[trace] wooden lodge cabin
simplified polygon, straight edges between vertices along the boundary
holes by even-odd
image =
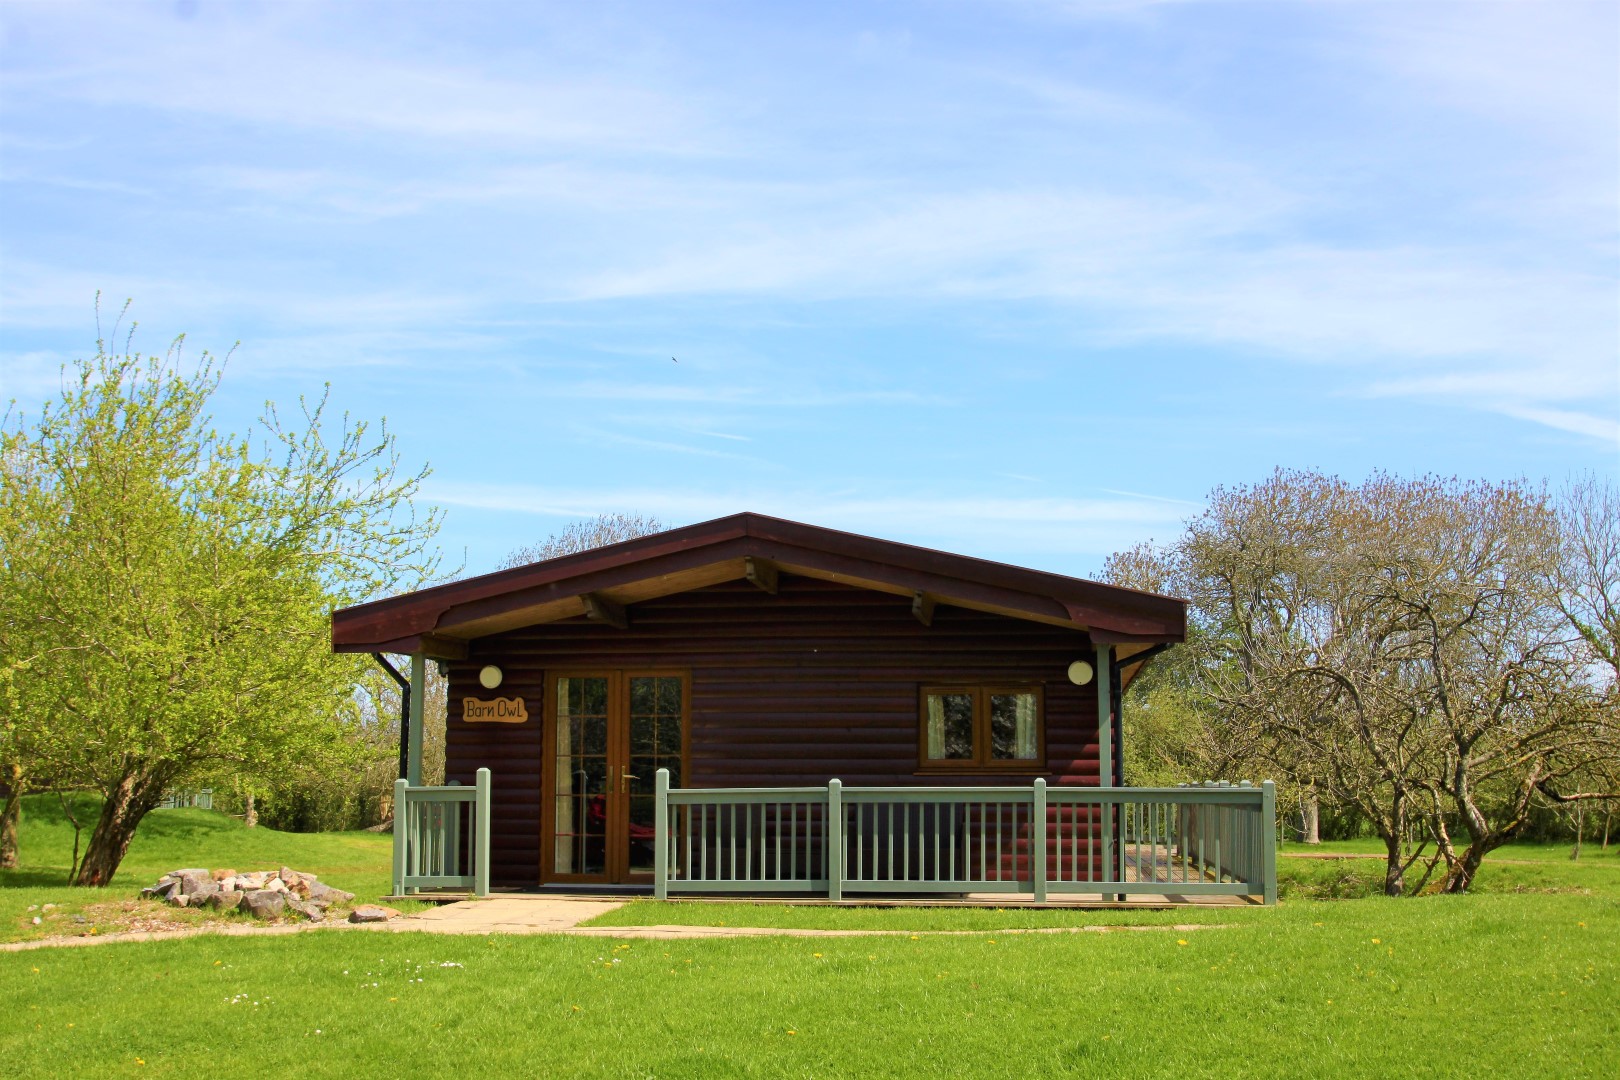
[[[336,611],[332,637],[336,651],[410,654],[418,687],[428,659],[444,662],[449,681],[445,780],[471,786],[482,767],[490,773],[489,880],[496,887],[648,884],[654,871],[655,770],[667,768],[673,789],[825,786],[832,777],[852,786],[1028,784],[1037,777],[1056,787],[1106,787],[1118,782],[1117,696],[1150,656],[1185,637],[1185,602],[1113,586],[746,513]],[[409,784],[420,785],[420,734],[410,753]]]

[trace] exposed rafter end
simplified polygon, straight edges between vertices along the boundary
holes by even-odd
[[[911,608],[913,616],[924,626],[931,626],[935,611],[936,601],[930,596],[921,591],[916,591],[913,595]]]
[[[420,638],[420,651],[424,656],[438,660],[464,660],[468,654],[468,644],[465,640],[434,634],[422,634]]]
[[[779,571],[775,565],[764,560],[748,557],[745,560],[745,577],[751,584],[772,595],[777,594],[779,586]]]
[[[624,606],[592,593],[585,593],[581,597],[584,604],[586,619],[623,629],[628,629],[628,618]]]

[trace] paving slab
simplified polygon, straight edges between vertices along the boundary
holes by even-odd
[[[583,922],[621,907],[625,901],[546,896],[542,897],[504,897],[456,902],[398,918],[378,926],[394,931],[418,931],[455,934],[521,934],[554,933],[572,928]]]

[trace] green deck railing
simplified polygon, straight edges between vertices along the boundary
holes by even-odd
[[[835,900],[852,893],[1024,893],[1041,903],[1054,894],[1244,895],[1276,902],[1275,794],[1272,782],[1153,788],[1051,787],[1041,778],[1026,786],[846,787],[837,779],[812,787],[670,789],[667,770],[657,771],[654,857],[655,893],[822,893]]]
[[[490,769],[479,768],[473,786],[411,787],[405,779],[396,781],[394,803],[393,894],[404,895],[426,888],[469,888],[478,896],[489,895],[490,837]]]

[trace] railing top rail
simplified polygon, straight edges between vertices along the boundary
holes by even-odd
[[[475,802],[478,794],[478,788],[470,786],[445,786],[443,787],[408,787],[401,789],[406,802]]]
[[[1048,803],[1116,803],[1139,802],[1226,804],[1259,804],[1264,796],[1262,787],[1183,787],[1161,788],[1131,787],[1047,786]],[[1032,798],[1034,787],[1030,785],[960,786],[921,785],[841,787],[844,802],[909,801],[960,799],[1015,802]],[[826,796],[826,785],[793,787],[671,788],[667,795],[672,804],[734,801],[787,801]]]
[[[671,802],[691,801],[692,797],[727,796],[779,796],[787,798],[819,795],[824,796],[827,792],[826,785],[814,786],[788,787],[738,787],[716,788],[672,788],[667,792]]]

